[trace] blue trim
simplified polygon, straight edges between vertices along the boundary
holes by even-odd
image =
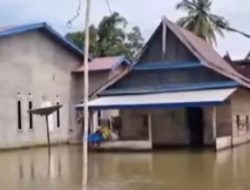
[[[204,66],[199,63],[200,62],[157,62],[155,63],[139,64],[135,66],[133,70],[138,71],[156,70],[163,69],[169,70],[182,69],[190,69],[202,67]]]
[[[123,64],[128,65],[128,66],[132,64],[133,63],[124,57],[126,56],[121,56],[121,57],[118,62],[113,65],[112,68],[113,69],[114,69],[120,65]]]
[[[189,91],[192,90],[205,90],[212,89],[231,88],[238,87],[239,85],[237,82],[233,81],[224,81],[222,82],[215,82],[199,83],[193,84],[195,83],[187,84],[172,84],[168,85],[152,86],[143,87],[135,88],[121,88],[117,89],[107,90],[100,94],[100,95],[104,96],[117,95],[123,95],[142,94],[156,93],[169,92]]]
[[[34,30],[40,29],[46,26],[46,23],[42,22],[44,23],[39,23],[26,25],[20,26],[12,27],[5,29],[2,31],[0,31],[0,37],[7,37],[7,36],[19,34],[27,32]]]
[[[83,57],[83,51],[71,42],[57,32],[46,23],[44,22],[40,23],[25,25],[13,27],[8,28],[2,31],[0,31],[0,37],[6,37],[8,36],[20,34],[36,30],[40,30],[50,35],[59,42],[71,51],[77,55]]]
[[[91,106],[88,108],[93,110],[100,109],[104,110],[107,109],[147,109],[160,109],[169,108],[174,109],[179,108],[194,107],[198,106],[203,107],[219,105],[227,104],[227,102],[223,101],[212,101],[210,102],[194,102],[178,103],[174,103],[168,104],[170,103],[156,104],[151,104],[135,105],[137,104],[131,105],[114,105],[106,106],[108,105]],[[82,107],[76,107],[77,110],[81,110],[84,108]]]

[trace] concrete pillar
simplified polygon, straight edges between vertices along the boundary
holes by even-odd
[[[216,114],[216,106],[214,106],[212,110],[212,127],[213,137],[213,141],[216,142],[217,132],[217,124],[216,119],[217,121]]]
[[[91,110],[89,112],[89,122],[90,132],[93,133],[95,132],[93,119],[94,117],[93,118],[94,114],[94,112],[95,111]]]

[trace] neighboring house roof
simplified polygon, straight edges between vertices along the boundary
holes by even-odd
[[[0,38],[16,35],[28,32],[35,31],[40,31],[44,33],[52,38],[58,42],[67,49],[76,55],[82,57],[83,55],[83,51],[71,42],[67,40],[67,39],[57,32],[45,22],[41,22],[43,23],[27,24],[29,25],[12,26],[0,27]]]
[[[246,59],[242,59],[244,60],[228,60],[228,63],[240,73],[245,76],[249,78],[250,78],[250,60]]]
[[[224,60],[228,62],[232,62],[232,59],[228,51],[223,57]]]
[[[111,70],[122,64],[129,65],[132,63],[126,59],[125,56],[114,56],[112,57],[103,57],[95,58],[90,62],[89,63],[89,71],[93,72],[100,71],[106,71]],[[82,65],[75,71],[73,72],[83,72],[84,70],[84,65]]]

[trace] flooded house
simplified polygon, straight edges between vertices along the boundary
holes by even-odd
[[[119,109],[121,122],[120,131],[120,142],[123,143],[130,141],[137,142],[144,142],[144,148],[151,149],[157,147],[174,147],[185,146],[194,148],[207,146],[216,148],[217,150],[226,148],[248,142],[250,139],[250,77],[243,73],[236,63],[231,63],[225,60],[208,44],[203,40],[186,30],[173,23],[166,18],[164,18],[146,44],[139,59],[131,68],[128,72],[120,74],[119,79],[106,84],[107,88],[96,92],[99,97],[89,102],[90,111]],[[131,144],[132,148],[137,144]]]
[[[49,116],[49,125],[51,140],[52,143],[64,143],[81,141],[82,137],[82,126],[79,122],[79,118],[74,106],[82,100],[83,78],[82,67],[83,57],[82,50],[77,47],[63,37],[46,23],[37,23],[33,24],[4,27],[0,28],[0,81],[2,89],[0,93],[0,105],[1,109],[0,114],[0,149],[17,148],[47,144],[46,129],[46,123],[44,118],[29,114],[28,110],[42,107],[45,105],[53,105],[60,104],[64,106],[53,115]],[[105,83],[116,78],[116,76],[126,68],[128,62],[122,57],[114,57],[110,58],[94,59],[89,58],[90,76],[90,91],[94,92]]]
[[[58,112],[49,118],[50,131],[51,135],[51,142],[56,143],[67,142],[69,138],[69,126],[74,125],[74,109],[72,105],[77,102],[75,94],[76,90],[72,90],[74,83],[71,73],[72,70],[80,66],[83,58],[82,51],[67,40],[45,23],[37,23],[33,24],[4,27],[0,28],[0,71],[1,69],[0,80],[2,89],[0,93],[1,100],[0,105],[1,109],[0,114],[0,149],[22,147],[47,144],[45,119],[39,116],[34,116],[26,112],[31,109],[38,108],[44,105],[49,105],[62,104],[63,108]]]

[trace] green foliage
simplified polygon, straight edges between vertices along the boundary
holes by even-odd
[[[177,24],[185,28],[194,33],[198,36],[204,39],[210,43],[211,45],[212,43],[216,44],[216,33],[223,37],[224,35],[222,28],[220,25],[223,25],[226,29],[228,25],[228,22],[222,17],[211,13],[211,7],[212,3],[211,0],[190,0],[191,4],[190,2],[186,0],[182,0],[182,2],[181,2],[176,5],[176,9],[185,11],[188,15],[179,19],[177,22]]]
[[[90,29],[90,54],[95,57],[111,56],[122,55],[128,56],[129,58],[134,59],[141,49],[143,45],[144,41],[140,30],[138,26],[133,27],[131,31],[127,31],[127,22],[125,18],[119,15],[119,13],[113,13],[112,15],[104,17],[99,24],[98,27],[91,25],[89,29]],[[84,32],[72,32],[74,33],[69,33],[65,36],[75,43],[78,47],[82,48],[84,40]]]

